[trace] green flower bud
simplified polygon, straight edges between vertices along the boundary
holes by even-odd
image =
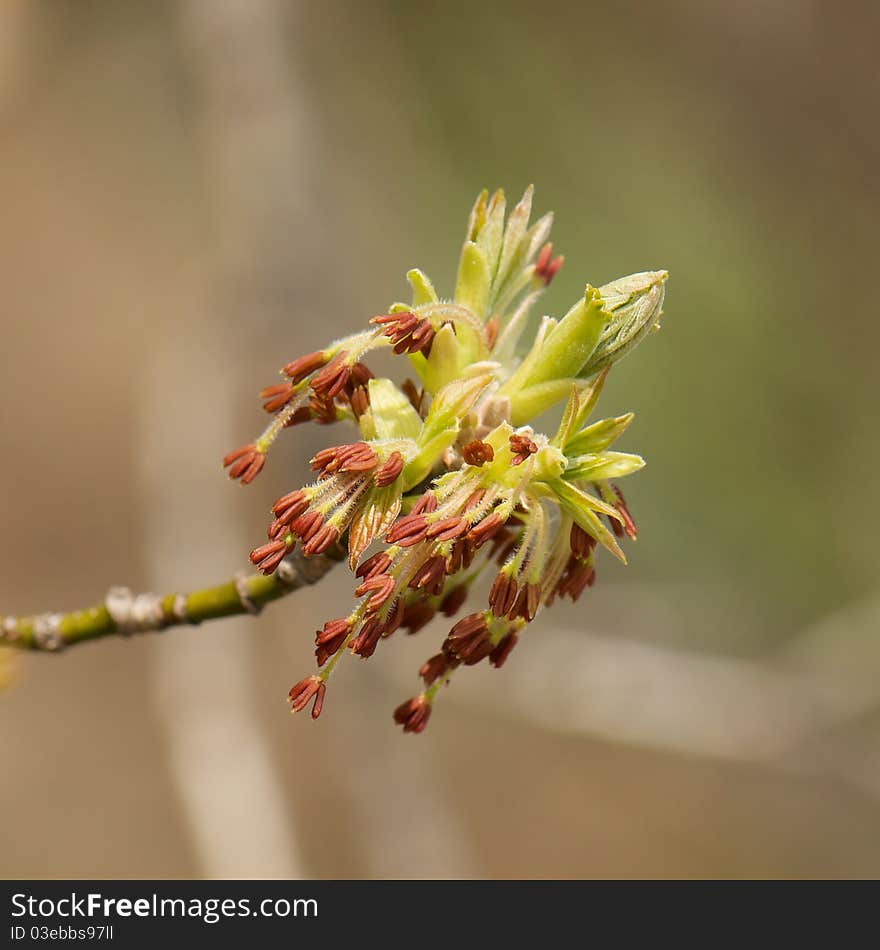
[[[623,358],[651,331],[658,328],[665,294],[665,285],[668,275],[666,271],[637,273],[607,284],[600,288],[604,310],[611,315],[611,319],[603,329],[594,351],[579,373],[583,377],[588,377]]]

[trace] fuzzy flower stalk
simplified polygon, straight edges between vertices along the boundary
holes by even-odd
[[[393,718],[408,733],[425,729],[440,689],[460,668],[482,663],[501,668],[538,615],[562,597],[576,601],[594,582],[600,549],[626,563],[621,543],[636,538],[636,526],[617,482],[644,467],[640,456],[611,449],[633,420],[633,413],[591,421],[610,368],[660,324],[667,272],[640,272],[596,288],[591,285],[560,319],[544,316],[535,328],[530,319],[540,298],[564,262],[549,242],[552,214],[531,223],[532,187],[508,214],[503,192],[479,194],[470,216],[452,298],[441,298],[424,272],[412,269],[407,275],[413,298],[371,318],[362,330],[285,364],[281,381],[260,393],[271,421],[258,438],[225,456],[229,476],[247,484],[257,477],[276,438],[299,423],[347,423],[357,433],[317,453],[311,462],[315,480],[275,500],[265,542],[251,551],[251,562],[270,575],[297,546],[305,557],[315,557],[342,543],[347,546],[355,597],[349,614],[328,620],[315,634],[316,671],[293,685],[289,697],[293,711],[321,715],[330,676],[345,653],[369,659],[398,629],[415,634],[438,614],[454,619],[444,640],[419,669],[423,690],[397,707]],[[401,356],[401,381],[373,376],[365,359],[383,348]],[[562,418],[552,435],[534,429],[533,420],[557,406]],[[485,600],[475,602],[475,586],[484,575]]]

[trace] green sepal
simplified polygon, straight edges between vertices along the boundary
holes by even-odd
[[[544,382],[515,392],[510,395],[511,421],[514,426],[523,425],[561,401],[570,393],[574,380],[570,378],[565,378]]]
[[[506,200],[503,190],[499,189],[493,195],[487,207],[486,219],[485,224],[476,238],[476,243],[483,253],[487,266],[490,285],[497,269],[504,231]]]
[[[551,489],[562,507],[582,529],[606,548],[625,564],[626,558],[610,529],[606,527],[596,514],[597,511],[621,521],[620,517],[616,510],[599,499],[584,492],[568,482],[558,480],[549,484]]]
[[[370,408],[361,418],[360,423],[361,433],[364,438],[384,440],[389,439],[417,439],[421,433],[422,421],[419,415],[406,396],[391,379],[373,378],[368,381]]]
[[[455,329],[450,322],[440,328],[434,336],[429,357],[425,358],[422,354],[412,354],[423,358],[418,361],[412,360],[414,367],[419,374],[428,392],[436,393],[460,374],[460,355],[459,343]]]
[[[407,274],[407,279],[413,291],[413,299],[412,306],[415,307],[425,304],[434,303],[438,302],[439,298],[430,279],[420,269],[411,269]]]
[[[466,242],[462,249],[455,293],[455,302],[469,309],[481,319],[486,320],[490,283],[490,277],[488,261],[483,251],[476,243]]]
[[[581,455],[575,458],[570,458],[565,474],[565,478],[576,481],[595,481],[622,478],[643,468],[645,464],[644,458],[633,454],[614,452],[599,452]]]
[[[577,433],[563,444],[567,455],[573,456],[604,451],[628,428],[634,418],[634,413],[628,413],[621,416],[600,420]]]

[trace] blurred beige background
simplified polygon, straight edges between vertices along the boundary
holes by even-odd
[[[415,669],[444,632],[439,624],[340,670],[320,723],[290,719],[283,697],[312,664],[312,633],[350,591],[343,572],[252,619],[86,646],[59,656],[19,656],[12,685],[0,695],[0,873],[5,877],[286,877],[877,876],[880,872],[880,619],[876,245],[880,94],[876,64],[877,6],[788,0],[597,4],[212,1],[56,3],[7,0],[0,8],[0,241],[3,359],[0,377],[0,614],[71,608],[99,600],[110,583],[160,590],[206,585],[243,567],[272,498],[306,479],[306,462],[329,430],[295,431],[250,491],[225,481],[218,460],[263,424],[255,394],[284,362],[351,328],[404,293],[404,271],[417,264],[448,289],[471,200],[484,184],[517,193],[533,180],[538,210],[556,209],[555,245],[568,257],[545,308],[559,313],[584,285],[659,266],[671,270],[664,331],[617,369],[603,399],[606,413],[638,412],[626,444],[650,462],[627,490],[641,533],[626,570],[603,562],[597,587],[574,608],[554,609],[501,673],[478,668],[445,693],[427,733],[413,741],[391,725],[391,709],[416,688]]]

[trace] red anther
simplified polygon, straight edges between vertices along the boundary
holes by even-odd
[[[422,494],[413,507],[410,513],[412,515],[430,513],[436,510],[438,506],[438,502],[434,493],[430,491],[427,491]]]
[[[435,595],[441,592],[445,583],[446,575],[446,559],[438,554],[428,558],[415,572],[408,585],[412,589],[425,591]]]
[[[404,599],[398,596],[389,612],[383,626],[382,637],[386,638],[394,633],[401,625],[403,621],[405,609]]]
[[[596,546],[596,540],[577,524],[573,523],[570,532],[570,547],[573,554],[580,558],[586,558]]]
[[[321,630],[316,632],[316,658],[319,667],[323,666],[329,658],[341,649],[351,629],[351,625],[347,619],[340,619],[326,622]]]
[[[404,732],[417,734],[422,732],[428,724],[432,707],[423,695],[407,700],[395,709],[393,716],[395,722],[403,727]]]
[[[467,464],[480,467],[494,459],[494,451],[491,445],[478,439],[475,439],[463,446],[461,451],[462,457]]]
[[[381,314],[371,318],[369,322],[374,325],[383,326],[393,326],[403,321],[408,321],[414,324],[418,319],[412,311],[399,311],[401,312]]]
[[[312,675],[298,682],[289,692],[288,698],[291,703],[294,712],[301,712],[307,705],[314,696],[314,702],[311,715],[313,719],[317,719],[320,715],[322,709],[326,687],[325,683],[316,675]]]
[[[535,276],[542,279],[546,286],[550,284],[556,274],[564,263],[564,257],[560,255],[555,258],[551,259],[553,247],[552,243],[546,243],[539,254],[535,264]]]
[[[374,482],[377,487],[384,487],[392,483],[398,478],[404,467],[404,459],[399,451],[392,452],[387,461],[377,468],[374,474]]]
[[[296,384],[312,373],[326,365],[327,359],[322,351],[318,351],[304,355],[298,358],[289,363],[283,368],[282,372],[291,379],[292,383]]]
[[[476,488],[467,499],[464,504],[462,511],[467,511],[471,510],[479,505],[481,501],[485,498],[486,490],[482,488]]]
[[[363,581],[355,590],[355,596],[362,597],[369,593],[373,594],[367,602],[367,610],[374,613],[385,604],[393,593],[396,585],[395,578],[387,574],[376,574]]]
[[[338,540],[339,532],[335,527],[325,524],[315,532],[303,546],[303,553],[308,557],[314,556],[326,552]]]
[[[429,686],[450,669],[450,662],[458,663],[446,653],[441,652],[428,659],[419,669],[419,674],[426,686]]]
[[[269,539],[274,540],[284,536],[289,530],[289,525],[284,521],[275,518],[269,525],[267,529],[267,536]]]
[[[403,381],[400,388],[407,397],[413,407],[417,412],[421,412],[421,406],[424,396],[424,390],[420,390],[412,380],[408,378]]]
[[[484,614],[480,612],[465,616],[453,626],[444,644],[444,650],[450,653],[467,665],[473,665],[479,662],[491,653],[492,647]]]
[[[623,519],[623,530],[631,540],[636,540],[637,536],[637,530],[633,519],[628,509],[626,501],[622,492],[616,485],[612,485],[612,489],[617,497],[618,500],[615,506]]]
[[[420,514],[411,514],[398,519],[386,535],[386,542],[397,544],[402,547],[409,547],[425,539],[428,526],[427,520]]]
[[[585,560],[572,557],[567,565],[565,573],[557,585],[556,592],[560,597],[568,596],[573,602],[577,601],[588,586],[592,586],[595,581],[595,569],[590,560]]]
[[[319,472],[322,478],[338,472],[356,472],[369,471],[375,468],[378,463],[378,457],[372,448],[365,442],[359,442],[331,447],[320,451],[312,459],[310,463],[312,469]]]
[[[503,637],[499,642],[492,650],[489,656],[490,664],[494,667],[500,669],[504,664],[518,641],[518,636],[514,633],[510,633]]]
[[[310,540],[315,533],[319,530],[323,522],[322,515],[316,511],[309,510],[293,520],[290,527],[292,533],[300,537],[304,542]]]
[[[383,335],[391,341],[394,346],[395,353],[400,354],[407,352],[411,353],[428,350],[432,343],[435,332],[429,320],[420,318],[410,310],[397,313],[380,315],[371,319],[372,324],[386,327]]]
[[[350,406],[354,415],[358,420],[369,408],[370,404],[369,397],[369,393],[366,387],[359,387],[354,389],[349,399]]]
[[[322,425],[327,425],[335,423],[338,419],[337,410],[333,400],[333,396],[315,393],[314,392],[310,398],[308,409],[309,418]]]
[[[315,393],[330,398],[335,397],[344,389],[348,382],[351,372],[351,368],[347,362],[347,352],[343,350],[335,355],[332,360],[312,378],[310,385]]]
[[[497,617],[502,617],[508,614],[516,602],[518,587],[516,580],[503,572],[498,572],[491,588],[488,600],[493,613]]]
[[[427,530],[426,537],[441,541],[446,541],[453,540],[460,537],[468,531],[470,524],[466,518],[460,517],[453,517],[440,520],[430,525]]]
[[[415,634],[430,622],[435,615],[436,611],[430,604],[425,601],[416,601],[405,605],[404,613],[401,622],[401,626],[408,630],[410,635]]]
[[[350,643],[350,647],[353,653],[366,659],[372,656],[382,636],[383,624],[377,616],[371,616],[364,622],[355,638]]]
[[[533,620],[540,605],[541,590],[540,585],[527,582],[520,587],[516,601],[507,614],[508,619],[514,619],[521,618],[529,622]]]
[[[494,349],[497,340],[500,327],[500,317],[496,314],[488,319],[485,325],[485,334],[487,347],[490,351]]]
[[[392,558],[385,552],[377,552],[359,565],[354,575],[359,578],[370,578],[378,574],[383,574],[392,563]]]
[[[452,589],[443,599],[440,604],[440,609],[443,614],[448,617],[454,616],[459,610],[466,600],[468,593],[468,585],[463,583]]]
[[[516,466],[522,463],[532,454],[536,453],[538,449],[537,445],[529,437],[522,435],[512,435],[509,439],[510,448],[513,454],[512,465]]]
[[[233,479],[240,479],[242,484],[248,484],[254,480],[264,466],[266,457],[264,453],[257,450],[255,445],[251,443],[240,447],[224,457],[223,466],[229,468],[229,477]]]
[[[454,542],[451,548],[447,562],[446,571],[447,575],[451,576],[470,566],[476,553],[476,548],[472,542],[465,537]]]
[[[278,384],[266,387],[260,392],[260,398],[264,400],[263,406],[264,410],[270,413],[275,413],[286,405],[290,400],[294,393],[294,386],[288,382]]]
[[[306,406],[302,406],[295,410],[289,419],[285,422],[284,427],[289,428],[304,423],[309,422],[312,418],[312,413],[310,407]]]
[[[249,556],[252,563],[263,573],[268,575],[274,572],[278,565],[293,548],[295,542],[291,535],[286,535],[271,541],[253,550]]]
[[[483,519],[478,524],[471,528],[466,537],[468,541],[478,548],[491,539],[502,529],[505,523],[501,516],[493,512]]]
[[[309,500],[305,493],[301,490],[296,490],[276,500],[273,506],[272,510],[278,520],[283,523],[289,523],[307,510],[309,505]]]
[[[370,380],[374,378],[372,371],[363,363],[357,362],[351,368],[350,372],[349,385],[352,390],[359,388],[365,388]]]

